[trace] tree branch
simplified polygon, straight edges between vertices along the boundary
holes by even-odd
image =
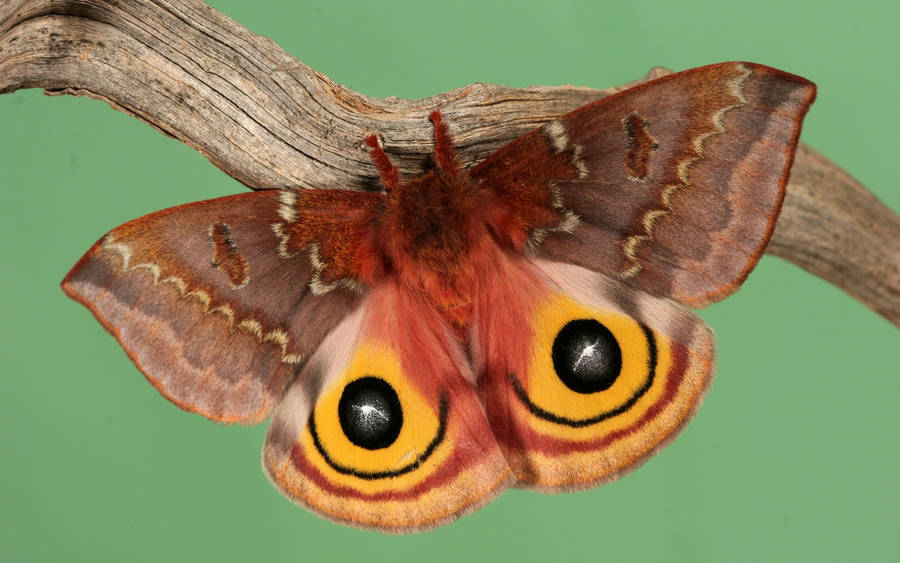
[[[31,87],[44,88],[48,94],[83,95],[100,99],[199,150],[212,163],[250,188],[323,187],[363,188],[377,183],[377,174],[361,141],[373,131],[386,137],[393,161],[408,175],[419,174],[433,143],[427,113],[438,106],[448,119],[463,164],[477,162],[507,142],[568,111],[631,85],[600,91],[587,88],[557,87],[510,88],[487,84],[475,84],[426,99],[371,98],[355,93],[307,67],[268,39],[254,34],[198,0],[9,0],[0,5],[0,94]],[[900,327],[900,219],[836,165],[803,144],[796,157],[788,192],[769,250],[839,287]],[[667,73],[665,69],[654,69],[640,82]]]
[[[767,252],[789,261],[837,286],[854,298],[900,327],[900,218],[859,183],[821,154],[801,143],[797,152],[783,207]]]

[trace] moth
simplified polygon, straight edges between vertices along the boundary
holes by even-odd
[[[512,485],[551,493],[593,487],[630,472],[674,438],[694,414],[714,374],[714,342],[711,330],[689,310],[720,300],[737,290],[762,255],[779,213],[803,119],[816,94],[814,83],[762,65],[735,62],[712,65],[662,77],[581,107],[512,142],[468,170],[460,166],[446,120],[437,109],[429,114],[434,128],[433,166],[422,176],[402,179],[376,135],[365,139],[380,177],[380,191],[354,191],[333,187],[258,191],[189,204],[149,214],[110,231],[85,254],[61,283],[66,293],[90,309],[159,392],[179,407],[222,423],[255,424],[271,418],[262,454],[264,471],[283,495],[321,515],[353,526],[404,533],[439,526],[486,504]]]

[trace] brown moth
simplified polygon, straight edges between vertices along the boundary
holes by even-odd
[[[272,418],[262,455],[264,467],[275,486],[291,499],[327,517],[356,526],[398,533],[435,527],[481,507],[510,486],[559,491],[592,487],[630,471],[671,440],[690,419],[712,378],[715,346],[708,327],[686,307],[701,307],[734,293],[756,264],[770,238],[783,198],[803,118],[815,96],[815,85],[802,78],[752,63],[722,63],[670,75],[581,107],[516,140],[466,171],[459,165],[446,124],[438,110],[431,113],[435,134],[434,168],[420,177],[402,179],[375,136],[366,139],[381,177],[381,192],[358,192],[331,187],[261,191],[190,204],[150,214],[112,230],[90,249],[63,281],[63,290],[94,312],[153,385],[179,407],[217,421],[253,424]]]

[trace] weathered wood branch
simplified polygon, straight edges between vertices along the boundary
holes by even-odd
[[[294,186],[361,188],[375,184],[377,175],[360,140],[371,131],[382,134],[397,165],[407,174],[419,174],[433,144],[427,112],[439,106],[448,119],[463,163],[474,163],[512,139],[569,110],[629,86],[601,90],[570,87],[537,87],[518,89],[478,83],[426,99],[370,98],[344,88],[297,60],[268,39],[254,34],[198,0],[7,0],[0,4],[0,94],[31,87],[44,88],[49,95],[68,94],[98,98],[197,149],[218,167],[252,189]],[[839,287],[900,327],[900,218],[833,163],[802,144],[795,162],[785,204],[769,250]],[[665,69],[653,69],[644,80],[667,73]]]
[[[900,218],[859,183],[821,154],[802,144],[797,153],[783,207],[767,252],[789,261],[835,285],[874,311],[900,327]]]

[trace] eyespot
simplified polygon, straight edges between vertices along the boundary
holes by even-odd
[[[651,388],[658,369],[658,338],[651,329],[623,314],[586,307],[562,295],[556,295],[539,306],[535,312],[534,323],[535,333],[530,364],[525,374],[511,374],[512,390],[534,417],[559,428],[587,428],[617,417],[629,411]]]
[[[528,344],[528,352],[510,356],[523,360],[497,364],[507,377],[483,378],[482,392],[489,419],[509,465],[522,485],[544,491],[570,490],[608,481],[635,467],[674,436],[695,410],[712,374],[713,345],[711,335],[700,320],[670,302],[623,288],[610,289],[603,278],[597,277],[598,283],[573,286],[579,302],[563,292],[549,293],[535,302],[529,319],[530,334],[516,345]],[[589,370],[585,364],[589,355],[592,360]]]
[[[441,393],[427,398],[412,384],[392,349],[372,343],[364,343],[355,353],[349,364],[320,397],[309,420],[308,427],[309,444],[319,455],[319,460],[336,474],[369,481],[385,480],[385,487],[390,478],[415,472],[430,458],[445,437],[450,405]]]
[[[344,389],[338,405],[339,420],[343,432],[352,443],[368,450],[374,450],[386,448],[395,442],[403,425],[403,416],[400,402],[395,390],[385,380],[372,376],[367,376],[349,383]]]
[[[554,370],[562,382],[570,389],[578,393],[587,394],[605,390],[612,386],[621,372],[622,364],[622,355],[620,347],[610,330],[595,319],[579,319],[570,321],[558,332],[553,344],[551,354]]]

